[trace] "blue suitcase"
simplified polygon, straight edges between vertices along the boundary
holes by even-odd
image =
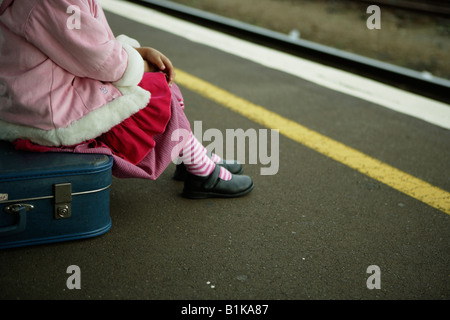
[[[98,154],[39,153],[16,151],[10,143],[0,141],[0,249],[86,238],[101,235],[108,231],[111,226],[110,210],[109,205],[112,176],[111,172],[113,160],[110,156]]]

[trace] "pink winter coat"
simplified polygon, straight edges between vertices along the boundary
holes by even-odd
[[[28,139],[37,144],[48,146],[73,145],[97,137],[146,106],[150,98],[150,93],[137,86],[143,76],[144,66],[142,58],[134,48],[140,44],[135,40],[123,35],[115,38],[107,23],[104,13],[95,0],[0,0],[0,140]]]

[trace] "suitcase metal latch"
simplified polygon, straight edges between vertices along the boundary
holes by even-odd
[[[60,219],[69,218],[71,215],[72,188],[71,183],[64,183],[60,184],[54,184],[54,219]]]

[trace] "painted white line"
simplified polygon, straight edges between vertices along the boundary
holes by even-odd
[[[417,118],[446,129],[450,129],[450,105],[392,87],[379,82],[375,81],[333,68],[325,66],[281,52],[255,44],[187,22],[136,4],[121,0],[100,0],[102,7],[106,10],[143,24],[171,33],[197,43],[203,44],[246,59],[273,69],[279,70],[330,89],[354,96],[401,113]]]

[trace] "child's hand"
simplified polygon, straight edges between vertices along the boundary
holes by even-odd
[[[141,55],[144,60],[145,72],[157,72],[159,71],[165,73],[170,87],[175,79],[175,71],[173,66],[171,62],[167,57],[157,50],[149,47],[135,48]]]

